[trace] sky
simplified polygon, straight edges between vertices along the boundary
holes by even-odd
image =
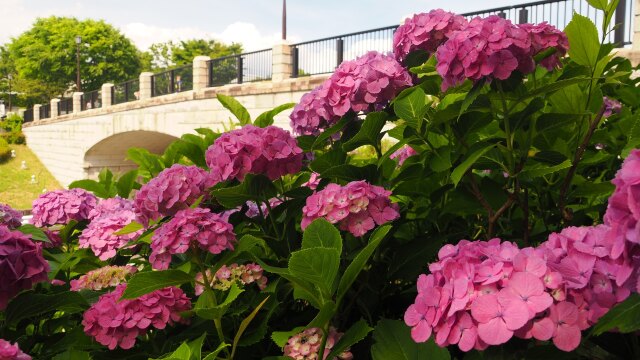
[[[37,17],[55,16],[71,16],[83,19],[87,18],[102,19],[118,28],[142,50],[146,50],[152,43],[196,38],[215,39],[228,43],[233,42],[242,43],[246,52],[268,48],[280,41],[282,0],[0,0],[0,45],[5,43],[29,28]],[[437,7],[460,13],[526,2],[517,0],[450,0],[446,2],[429,0],[287,0],[288,38],[290,42],[304,41],[397,24],[407,16],[417,12],[424,12]]]

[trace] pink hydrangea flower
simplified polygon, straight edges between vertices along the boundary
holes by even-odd
[[[9,300],[23,290],[31,289],[35,283],[48,281],[47,273],[50,269],[49,265],[42,256],[42,251],[39,243],[33,242],[29,237],[18,231],[12,231],[5,225],[0,225],[0,280],[0,311],[6,309]]]
[[[398,165],[398,166],[402,166],[402,165],[406,160],[408,158],[417,154],[417,152],[411,147],[407,145],[403,146],[403,147],[391,154],[390,159],[397,159]]]
[[[14,229],[22,225],[22,214],[18,211],[11,208],[8,204],[4,204],[0,203],[0,225],[5,225],[11,229]]]
[[[471,313],[474,320],[478,321],[478,336],[486,343],[490,345],[497,345],[505,343],[512,337],[514,332],[526,324],[529,319],[529,311],[526,304],[521,301],[510,301],[509,297],[498,296],[494,294],[486,294],[475,299],[471,306]]]
[[[467,20],[463,17],[440,9],[436,9],[426,13],[416,14],[412,17],[405,20],[404,24],[398,27],[394,34],[393,45],[395,58],[401,63],[410,52],[417,50],[423,50],[429,53],[434,53],[441,44],[444,43],[453,32],[461,29],[467,24]]]
[[[616,114],[620,112],[622,108],[622,104],[618,101],[614,99],[604,96],[603,101],[605,106],[605,110],[602,117],[607,118],[611,116],[611,115]]]
[[[335,115],[327,100],[330,82],[326,81],[308,93],[304,94],[298,103],[294,108],[290,116],[291,124],[294,134],[301,135],[319,135],[323,130],[332,126],[340,119],[340,116]]]
[[[532,46],[531,51],[534,56],[539,53],[551,48],[556,49],[554,53],[541,61],[541,65],[551,71],[555,68],[561,66],[560,58],[562,58],[568,52],[569,46],[569,42],[566,34],[547,22],[543,22],[538,24],[518,24],[519,27],[527,31],[530,37]]]
[[[88,219],[90,211],[97,205],[97,198],[92,194],[82,189],[75,188],[68,190],[57,190],[40,195],[33,203],[31,223],[38,227],[50,226],[57,224],[66,224],[73,220],[80,221]]]
[[[302,184],[302,186],[306,186],[312,190],[316,190],[321,180],[320,174],[316,173],[317,172],[312,172],[308,181]]]
[[[290,338],[284,348],[284,355],[295,360],[314,360],[318,359],[319,350],[322,345],[322,330],[319,328],[310,328]],[[325,347],[323,360],[325,360],[335,345],[338,340],[342,337],[343,333],[337,332],[335,328],[331,327],[330,328]],[[348,348],[331,360],[350,360],[354,357]]]
[[[564,351],[571,351],[577,348],[581,340],[581,330],[578,325],[579,315],[579,310],[575,304],[568,302],[560,302],[550,308],[549,317],[554,326],[553,338],[553,342],[555,346]]]
[[[102,199],[98,202],[94,209],[90,211],[88,216],[89,220],[93,220],[100,217],[104,215],[108,215],[112,213],[117,212],[122,210],[135,211],[134,205],[133,201],[119,197],[113,197],[115,198]]]
[[[206,191],[211,187],[217,183],[206,171],[195,166],[188,166],[176,164],[171,167],[164,170],[146,184],[135,194],[134,205],[136,211],[137,221],[146,226],[151,221],[157,220],[164,216],[169,216],[173,215],[178,211],[187,208],[193,204],[202,196],[207,196]]]
[[[235,283],[245,285],[245,286],[256,282],[260,290],[265,290],[268,279],[263,274],[263,269],[258,265],[254,263],[244,264],[245,265],[232,264],[229,266],[224,265],[213,275],[209,269],[206,270],[206,274],[212,288],[223,291],[227,290]],[[197,273],[196,276],[195,294],[200,296],[204,291],[204,277],[202,273]]]
[[[96,291],[104,289],[104,288],[113,287],[125,282],[127,277],[137,271],[137,268],[130,266],[107,266],[90,271],[76,279],[70,281],[70,287],[71,291],[90,290]]]
[[[224,133],[206,150],[206,161],[211,170],[212,178],[217,182],[235,179],[242,181],[247,174],[263,174],[274,180],[284,175],[296,173],[301,170],[303,154],[295,139],[286,130],[273,126],[262,128],[251,125],[246,125],[239,129]]]
[[[179,314],[191,309],[191,302],[181,289],[174,287],[169,287],[155,291],[132,300],[120,299],[126,288],[126,284],[121,284],[113,291],[101,296],[84,314],[82,323],[86,334],[94,338],[98,342],[112,350],[116,348],[129,349],[133,347],[138,336],[144,334],[151,328],[162,330],[168,325],[186,322]]]
[[[398,206],[389,201],[390,192],[379,186],[371,185],[364,181],[353,181],[342,187],[336,184],[330,184],[321,191],[316,192],[307,198],[306,204],[303,208],[303,217],[301,225],[303,229],[316,219],[322,217],[334,224],[339,224],[341,230],[347,230],[355,236],[362,236],[377,225],[381,225],[399,218]]]
[[[113,234],[123,229],[123,228],[137,219],[131,203],[127,200],[108,201],[110,200],[104,200],[99,204],[104,204],[99,213],[95,211],[93,219],[80,235],[79,240],[79,248],[91,248],[94,254],[103,261],[114,257],[119,249],[142,234],[142,229],[131,233],[120,235]]]
[[[246,204],[248,208],[245,214],[248,217],[253,218],[257,217],[261,214],[266,217],[269,213],[269,209],[265,203],[261,203],[259,208],[255,202],[251,201],[247,201]],[[282,200],[275,198],[271,198],[269,201],[269,207],[272,209],[281,204]]]
[[[31,360],[31,357],[20,350],[17,344],[11,344],[10,342],[0,338],[0,360]]]
[[[220,215],[213,213],[208,209],[198,208],[189,208],[177,212],[173,218],[159,227],[152,236],[150,261],[154,269],[164,270],[168,268],[172,254],[178,254],[185,253],[192,246],[196,246],[213,254],[218,254],[225,250],[233,250],[233,244],[236,240],[232,225],[222,219]]]

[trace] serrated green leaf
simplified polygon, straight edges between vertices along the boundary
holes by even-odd
[[[244,290],[239,288],[237,284],[234,283],[227,292],[226,299],[221,303],[215,306],[215,293],[208,289],[203,292],[198,299],[194,308],[196,315],[204,319],[213,320],[222,318],[227,311],[229,307],[238,297]]]
[[[177,270],[166,270],[164,271],[148,271],[134,274],[128,282],[127,286],[122,296],[122,299],[134,299],[156,290],[171,286],[178,286],[192,281],[193,277],[187,273]]]
[[[569,40],[569,57],[578,64],[586,66],[593,69],[598,59],[600,44],[597,28],[589,18],[574,12],[572,19],[564,30]]]
[[[23,225],[22,225],[15,230],[17,230],[27,235],[30,235],[31,239],[35,241],[38,241],[47,243],[51,243],[51,242],[44,231],[43,231],[39,228],[38,228],[31,224],[25,224]]]
[[[345,350],[355,344],[364,339],[373,329],[369,326],[365,320],[361,319],[353,325],[348,329],[334,346],[329,354],[326,358],[329,359],[333,359]]]
[[[597,323],[592,330],[592,334],[597,336],[607,331],[615,329],[622,333],[634,332],[640,329],[640,295],[634,293],[621,303],[615,306],[599,319]]]
[[[317,286],[321,289],[322,294],[327,298],[332,294],[331,290],[339,269],[340,254],[336,249],[320,248],[311,248],[293,252],[289,260],[288,270],[294,276]]]
[[[372,360],[420,360],[424,359],[437,360],[450,360],[451,358],[447,348],[441,348],[436,345],[432,337],[429,341],[422,343],[417,343],[412,340],[410,333],[410,329],[403,321],[382,319],[378,323],[374,330],[373,334],[374,344],[371,349]]]
[[[588,3],[595,8],[601,10],[606,10],[608,2],[607,0],[587,0]]]
[[[344,151],[351,151],[361,146],[367,145],[378,146],[378,143],[381,136],[381,131],[386,123],[388,116],[388,114],[384,112],[372,112],[367,115],[359,131],[355,136],[345,143],[344,143],[342,147]]]
[[[220,352],[231,345],[223,342],[215,350],[207,355],[203,360],[216,360]]]
[[[302,249],[316,248],[317,247],[336,249],[340,255],[342,252],[342,238],[338,229],[322,217],[315,220],[304,230],[302,244]]]
[[[242,126],[246,125],[251,123],[251,118],[249,113],[245,107],[233,97],[221,94],[216,94],[218,101],[236,117],[239,121]]]
[[[5,310],[5,319],[6,325],[14,325],[24,319],[41,316],[47,313],[55,311],[63,311],[70,314],[82,312],[86,310],[89,306],[88,302],[77,292],[66,291],[52,295],[37,294],[33,292],[29,291],[20,294],[11,300]]]
[[[144,229],[143,225],[135,221],[132,221],[132,222],[123,227],[122,229],[118,231],[113,233],[113,235],[125,235],[133,233],[138,231]]]
[[[396,115],[407,122],[407,124],[414,128],[418,128],[420,123],[421,122],[426,111],[426,95],[423,89],[419,87],[415,87],[411,90],[405,90],[406,93],[401,93],[394,101],[393,107]]]
[[[128,198],[131,192],[135,187],[136,181],[138,177],[138,170],[134,169],[125,173],[119,177],[116,183],[116,187],[118,192],[118,195],[123,198]]]
[[[450,175],[451,179],[455,187],[459,183],[462,178],[467,171],[480,157],[493,148],[496,144],[481,144],[476,146],[475,150],[471,151],[470,152],[462,163],[455,168]]]
[[[234,338],[233,342],[231,355],[230,358],[233,359],[239,341],[243,334],[246,330],[249,325],[253,320],[259,311],[266,303],[270,296],[267,296],[246,318],[242,320]]]
[[[242,183],[236,186],[219,189],[212,192],[212,194],[218,202],[227,208],[231,209],[243,205],[248,201],[264,201],[276,196],[277,190],[272,182],[265,175],[256,175],[248,174]]]
[[[304,327],[297,327],[289,331],[276,331],[272,333],[271,338],[274,342],[279,348],[283,348],[286,344],[289,338],[301,332],[306,328]]]
[[[268,126],[273,125],[275,116],[284,111],[293,108],[297,103],[287,103],[278,106],[271,110],[264,112],[258,116],[254,122],[254,125],[263,128]]]

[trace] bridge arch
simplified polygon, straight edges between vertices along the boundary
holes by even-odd
[[[96,179],[100,171],[104,168],[108,168],[115,173],[122,173],[136,168],[138,166],[131,161],[126,159],[127,155],[127,150],[132,147],[138,147],[146,149],[152,153],[158,154],[162,154],[169,144],[178,139],[177,137],[156,131],[136,130],[138,131],[129,131],[115,134],[103,139],[89,148],[84,155],[84,165],[85,177],[91,179]]]

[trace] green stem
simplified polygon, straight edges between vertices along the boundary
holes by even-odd
[[[507,148],[510,154],[508,158],[509,162],[509,175],[512,175],[513,165],[514,167],[513,152],[513,146],[509,118],[510,109],[507,107],[507,103],[505,98],[503,89],[501,84],[498,80],[496,83],[499,91],[502,105],[503,109],[503,117],[505,129],[506,142]]]
[[[318,355],[318,359],[323,359],[324,357],[324,353],[329,334],[329,329],[330,325],[328,321],[327,323],[323,329],[323,337],[319,351]]]
[[[269,212],[269,213],[267,216],[270,220],[272,226],[276,235],[276,236],[279,240],[283,240],[283,238],[281,237],[276,224],[275,221],[271,215],[272,215],[272,209],[270,205],[268,200],[264,202]]]

